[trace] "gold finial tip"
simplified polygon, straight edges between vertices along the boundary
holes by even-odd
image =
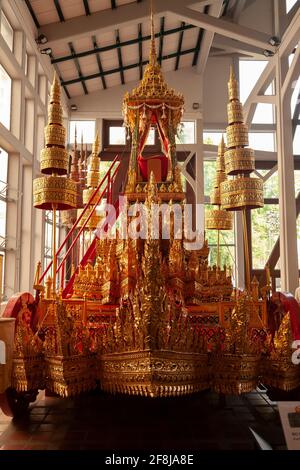
[[[236,81],[236,79],[233,67],[231,64],[230,69],[230,81]]]
[[[99,135],[98,131],[97,131],[94,143],[93,144],[92,153],[97,156],[99,152],[100,146],[100,142]]]

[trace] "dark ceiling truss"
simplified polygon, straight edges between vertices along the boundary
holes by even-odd
[[[98,52],[100,53],[110,51],[118,48],[127,46],[137,44],[141,41],[149,41],[152,37],[149,35],[140,37],[129,40],[120,42],[119,44],[115,43],[110,45],[89,50],[74,54],[76,56],[70,55],[56,58],[52,60],[52,63],[57,63],[72,60],[75,58],[79,58],[94,54]],[[196,28],[197,27],[193,25],[187,24],[183,27],[179,27],[168,30],[164,30],[162,34],[164,37],[170,35],[175,34],[182,31],[182,29],[185,30]],[[156,39],[161,36],[161,32],[155,34]]]
[[[175,66],[175,70],[178,70],[180,61],[180,54],[182,47],[183,38],[184,34],[184,30],[182,30],[179,35],[179,39],[178,43],[177,54]],[[185,26],[185,22],[182,22],[181,25],[181,27],[183,27]]]
[[[124,70],[123,64],[122,55],[120,44],[120,41],[119,30],[116,30],[116,41],[118,57],[120,73],[121,81],[122,85],[126,84],[125,83]]]
[[[37,27],[39,30],[40,26],[39,22],[36,16],[32,6],[30,2],[30,0],[25,0],[26,5],[29,11],[34,22],[36,27]]]
[[[79,78],[82,78],[83,76],[80,65],[79,60],[75,57],[74,58],[74,62],[78,73]],[[69,42],[68,44],[71,52],[74,56],[76,55],[76,53],[73,45],[72,42]],[[81,80],[81,83],[85,94],[88,94],[88,91],[84,80]]]
[[[88,0],[83,0],[84,7],[86,16],[87,16],[91,15],[90,11],[89,4]]]
[[[89,75],[65,81],[62,81],[62,85],[66,86],[83,81],[91,80],[99,77],[104,76],[110,75],[116,73],[121,73],[121,68],[119,67],[117,68],[108,70],[94,74]],[[122,69],[123,73],[124,71],[132,69],[137,68],[140,66],[140,62],[132,64],[127,65],[123,65]],[[178,54],[177,52],[163,56],[161,60],[166,60],[174,58],[176,58]],[[180,55],[194,54],[195,52],[195,48],[191,48],[193,49],[181,50]],[[144,60],[142,64],[144,66],[148,64],[148,60]]]
[[[159,46],[159,50],[158,61],[161,66],[163,51],[164,35],[165,17],[161,17],[160,22],[160,31]]]
[[[142,79],[143,75],[143,47],[142,26],[141,22],[138,26],[138,30],[139,48],[139,70],[140,80]]]
[[[195,49],[195,53],[193,59],[192,66],[196,66],[197,65],[201,47],[201,45],[204,33],[204,29],[200,27],[199,31],[196,45]],[[209,7],[207,4],[204,9],[204,13],[207,14],[209,13]]]
[[[56,10],[60,21],[62,22],[66,21],[65,20],[60,4],[59,0],[53,0],[55,5]]]
[[[97,63],[99,69],[99,73],[101,74],[100,78],[101,78],[103,89],[107,89],[106,81],[104,76],[103,73],[103,69],[101,60],[100,55],[100,53],[96,53],[96,57]],[[98,48],[97,39],[96,41],[96,36],[92,36],[93,45],[95,49]]]

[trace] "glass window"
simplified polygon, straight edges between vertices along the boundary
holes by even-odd
[[[286,12],[288,13],[290,11],[297,1],[298,0],[286,0]]]
[[[83,141],[86,143],[93,143],[95,138],[95,121],[93,120],[86,121],[84,120],[75,121],[71,120],[70,122],[69,135],[69,141],[70,143],[74,143],[75,133],[75,128],[76,126],[77,134],[77,141],[79,142],[81,138],[81,135],[83,135]]]
[[[7,204],[6,200],[7,182],[8,157],[7,152],[0,148],[0,253],[2,264],[2,284],[0,287],[0,297],[3,292],[4,287],[5,251],[6,227],[6,222]]]
[[[234,230],[230,230],[226,231],[221,231],[220,234],[219,245],[220,243],[220,263],[222,267],[224,265],[234,267],[234,248],[235,244],[234,235]],[[209,264],[212,266],[217,264],[217,240],[218,234],[216,230],[206,230],[205,236],[208,242],[210,248],[209,259]],[[213,209],[213,206],[209,205],[206,205],[206,209]]]
[[[252,122],[256,124],[273,124],[274,122],[274,107],[272,104],[266,103],[261,103],[257,104],[255,113]]]
[[[257,132],[255,133],[251,132],[250,134],[249,132],[249,146],[255,150],[270,151],[272,152],[275,151],[275,135],[273,132],[269,133],[261,133]]]
[[[8,20],[6,16],[2,10],[1,15],[1,28],[0,30],[2,35],[4,39],[11,51],[13,50],[13,38],[14,34],[13,29]]]
[[[275,86],[274,81],[273,82],[272,81],[266,90],[264,94],[268,96],[273,95],[274,95]]]
[[[294,173],[295,192],[295,197],[297,197],[300,191],[300,170],[295,170]],[[299,265],[300,267],[300,264]]]
[[[1,245],[1,240],[4,241],[6,232],[6,205],[7,207],[6,198],[6,190],[7,178],[8,158],[8,154],[4,150],[0,148],[0,205],[0,247]]]
[[[277,171],[271,175],[264,183],[264,197],[267,198],[278,198],[279,196],[278,174],[278,171]],[[261,171],[258,172],[261,173]]]
[[[112,145],[125,145],[126,143],[126,131],[125,127],[120,126],[116,127],[114,126],[110,126],[109,129],[109,144]]]
[[[204,161],[204,195],[209,197],[212,191],[215,178],[216,170],[216,162],[214,161]]]
[[[267,61],[245,60],[239,60],[240,88],[240,99],[243,104],[247,99],[262,73],[264,69],[267,64]]]
[[[176,138],[176,143],[179,144],[195,144],[195,121],[184,121],[180,123],[179,129]]]
[[[279,204],[267,204],[262,208],[251,211],[252,229],[252,246],[253,268],[256,269],[263,269],[266,263],[276,241],[279,235]]]
[[[223,134],[219,132],[204,132],[203,135],[203,142],[204,144],[215,145],[219,145]]]
[[[298,78],[298,80],[294,82],[292,86],[294,87],[294,89],[291,100],[291,109],[292,119],[295,112],[296,105],[298,104],[298,97],[300,93],[300,78]]]
[[[53,216],[53,212],[51,211],[45,211],[45,231],[44,264],[44,270],[52,260],[52,238]],[[59,214],[57,211],[56,216],[56,247],[58,250],[59,244]]]
[[[3,125],[9,129],[10,127],[11,104],[11,91],[12,81],[10,77],[2,66],[0,64],[0,121]]]

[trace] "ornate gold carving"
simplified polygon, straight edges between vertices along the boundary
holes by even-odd
[[[224,210],[212,210],[208,211],[207,209],[205,218],[206,217],[205,221],[206,225],[206,229],[211,230],[231,230],[232,228],[232,224],[233,220],[232,215],[231,213]]]
[[[230,210],[235,210],[244,208],[251,209],[263,207],[264,203],[263,188],[263,181],[259,178],[244,177],[240,177],[234,180],[229,180],[221,184],[221,195],[222,208]]]
[[[76,183],[69,178],[57,176],[49,176],[37,178],[33,181],[33,187],[34,207],[47,210],[52,209],[52,205],[55,204],[58,210],[63,210],[77,206],[77,190]]]

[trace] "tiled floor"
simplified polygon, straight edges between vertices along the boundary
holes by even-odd
[[[169,399],[145,399],[137,397],[112,396],[98,392],[73,399],[66,399],[47,397],[42,392],[32,406],[27,416],[17,421],[11,420],[0,412],[0,449],[77,450],[87,450],[91,449],[108,450],[116,449],[120,451],[131,450],[195,450],[258,449],[257,445],[249,429],[249,425],[276,449],[285,449],[284,437],[281,429],[279,416],[275,404],[271,402],[264,393],[254,392],[241,397],[227,397],[225,406],[220,406],[218,396],[210,391],[189,397]]]

